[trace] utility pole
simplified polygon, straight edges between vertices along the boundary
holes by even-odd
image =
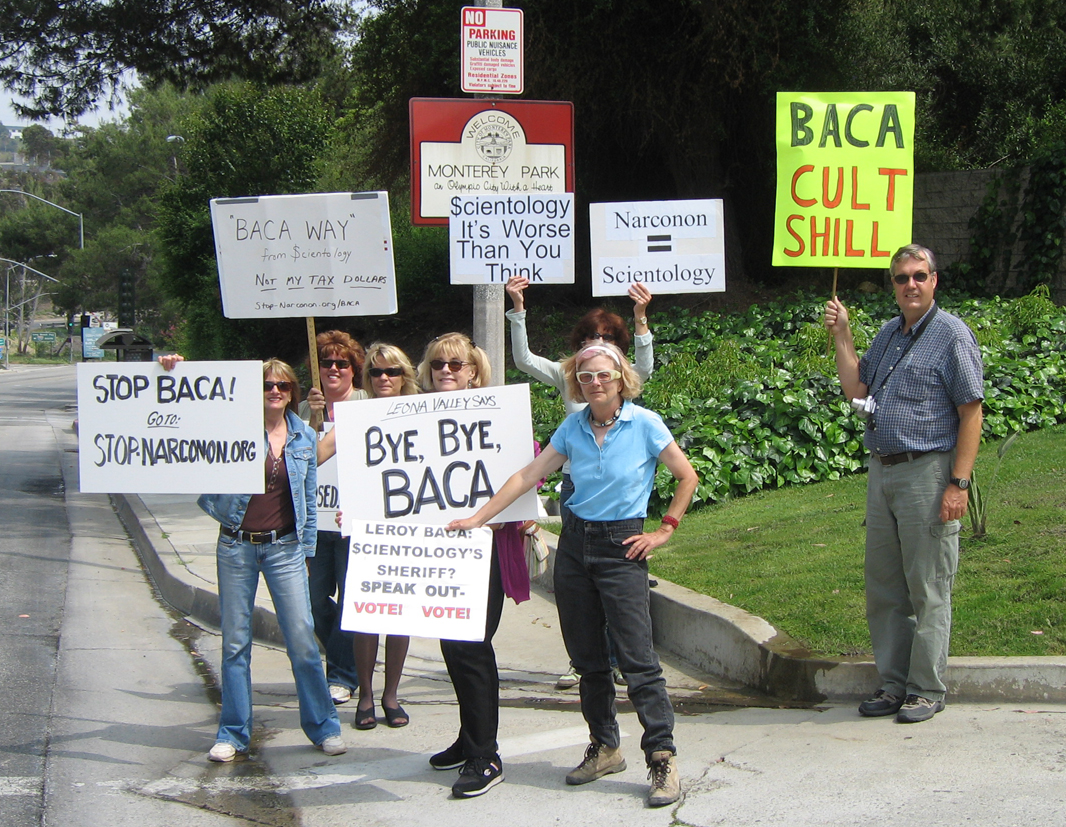
[[[473,337],[476,344],[485,350],[489,358],[494,385],[505,385],[504,285],[475,285],[473,293]],[[479,0],[472,5],[490,8],[503,8],[503,0]]]

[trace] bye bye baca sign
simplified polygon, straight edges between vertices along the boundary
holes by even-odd
[[[441,525],[474,514],[503,484],[507,478],[533,460],[533,440],[528,385],[522,384],[452,392],[346,402],[335,405],[339,491],[344,533],[352,533],[353,520],[380,521],[402,520],[412,524]],[[494,520],[501,522],[537,518],[536,492],[528,491]]]

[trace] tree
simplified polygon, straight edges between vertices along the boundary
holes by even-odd
[[[35,124],[23,129],[21,141],[23,154],[31,164],[42,167],[47,167],[62,154],[63,148],[62,142],[54,136],[52,132],[43,126]]]
[[[774,176],[773,91],[794,85],[832,86],[835,66],[836,19],[843,4],[812,0],[688,0],[666,3],[655,0],[542,0],[515,3],[526,10],[526,98],[574,102],[578,214],[586,201],[715,197],[725,199],[728,267],[732,283],[763,279],[770,274]],[[459,1],[373,0],[374,14],[363,17],[350,59],[356,76],[348,125],[354,141],[366,147],[359,158],[374,176],[391,186],[407,179],[409,97],[459,95]],[[589,242],[578,226],[578,250]]]
[[[124,74],[133,69],[143,84],[154,85],[164,82],[201,89],[210,83],[235,76],[266,83],[309,80],[334,50],[334,38],[347,15],[346,4],[338,0],[157,0],[81,0],[59,3],[0,0],[0,83],[31,102],[15,107],[23,117],[38,118],[51,115],[72,118],[93,107],[104,94],[117,95]]]
[[[301,193],[315,190],[317,164],[327,144],[332,114],[316,92],[294,87],[263,88],[254,84],[238,83],[219,86],[210,92],[201,111],[187,119],[182,160],[185,172],[162,192],[159,219],[159,234],[165,254],[162,288],[183,309],[188,356],[195,358],[259,358],[273,353],[291,359],[306,348],[305,329],[291,320],[230,320],[222,318],[219,286],[209,208],[211,198]]]

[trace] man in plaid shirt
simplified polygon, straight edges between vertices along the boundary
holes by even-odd
[[[884,325],[861,360],[856,352],[846,310],[836,297],[826,305],[825,324],[834,337],[838,373],[844,394],[866,418],[865,445],[870,452],[867,500],[865,574],[868,624],[881,687],[858,707],[861,715],[871,717],[894,715],[902,723],[924,722],[944,708],[944,680],[951,625],[951,590],[957,566],[960,522],[967,509],[970,477],[978,450],[982,425],[983,376],[980,351],[973,334],[960,319],[938,309],[934,300],[938,277],[932,251],[913,243],[895,252],[888,270],[901,314]]]

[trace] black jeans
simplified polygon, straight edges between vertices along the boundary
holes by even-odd
[[[674,714],[659,661],[653,647],[649,591],[646,561],[626,560],[623,540],[642,532],[643,519],[608,522],[584,522],[571,513],[565,514],[554,568],[554,587],[563,638],[571,660],[581,676],[580,689],[582,711],[593,738],[608,747],[618,747],[620,739],[616,717],[615,690],[608,656],[607,625],[621,670],[627,680],[628,694],[644,730],[641,746],[648,761],[654,751],[676,751],[673,741]]]
[[[338,532],[319,531],[315,557],[307,558],[310,599],[315,632],[325,651],[327,667],[327,683],[347,686],[354,694],[359,686],[353,648],[354,634],[340,628],[349,553],[349,540]]]
[[[485,638],[483,642],[447,640],[440,640],[441,651],[458,700],[460,717],[460,729],[458,741],[462,744],[464,759],[481,758],[496,759],[498,752],[497,736],[499,719],[499,676],[492,640],[501,619],[504,598],[497,551],[494,540],[491,558]]]

